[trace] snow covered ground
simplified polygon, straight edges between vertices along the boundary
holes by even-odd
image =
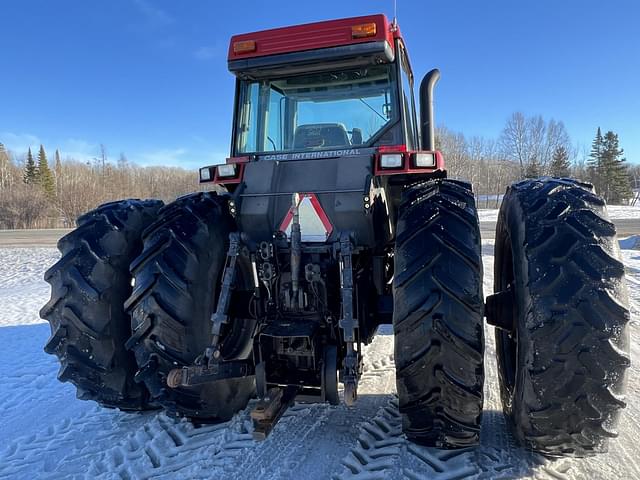
[[[73,386],[56,381],[57,360],[41,351],[50,330],[38,317],[39,307],[49,298],[48,285],[41,280],[44,270],[59,256],[54,248],[0,248],[0,479],[57,479],[61,478],[136,479],[210,478],[227,479],[449,479],[475,478],[498,479],[621,479],[640,478],[640,460],[636,453],[640,429],[640,368],[634,363],[629,373],[628,406],[622,418],[619,437],[610,443],[610,454],[589,459],[563,459],[551,461],[525,451],[515,445],[500,409],[492,328],[487,326],[485,405],[480,448],[444,452],[416,446],[403,439],[394,391],[393,336],[387,326],[367,349],[359,400],[356,406],[296,405],[288,411],[266,441],[258,444],[251,439],[251,424],[248,418],[249,407],[228,423],[197,428],[186,422],[175,421],[160,413],[130,414],[99,408],[95,403],[76,400]],[[640,353],[640,250],[624,249],[623,253],[632,302],[631,345],[634,360]],[[493,272],[493,241],[484,242],[485,293],[491,293]],[[637,245],[637,239],[621,243],[624,247]]]
[[[632,219],[640,219],[640,205],[635,206],[621,205],[608,205],[607,208],[609,216],[611,220]],[[498,213],[498,209],[479,209],[478,212],[479,218],[481,222],[497,221]]]

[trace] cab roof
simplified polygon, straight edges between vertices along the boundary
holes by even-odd
[[[272,29],[236,35],[232,36],[229,47],[228,56],[228,62],[245,59],[328,48],[353,45],[362,43],[386,41],[393,52],[394,46],[394,38],[401,38],[400,31],[398,27],[390,22],[384,14],[371,15],[347,18]]]

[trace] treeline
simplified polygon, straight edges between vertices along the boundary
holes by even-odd
[[[158,198],[167,202],[199,188],[197,172],[178,168],[157,166],[141,167],[131,163],[122,154],[116,163],[109,161],[103,149],[100,158],[88,163],[69,159],[61,160],[59,151],[55,151],[53,165],[49,163],[45,149],[41,146],[35,159],[30,149],[22,161],[0,143],[0,229],[72,227],[78,216],[105,202],[127,198]]]
[[[520,179],[545,175],[561,177],[569,176],[590,181],[609,203],[626,204],[633,198],[633,189],[640,189],[640,165],[627,166],[617,133],[610,131],[604,133],[598,128],[589,152],[580,152],[572,143],[563,123],[553,120],[547,121],[540,116],[527,117],[521,113],[513,113],[498,138],[469,137],[440,127],[436,133],[436,147],[443,152],[449,177],[472,181],[479,208],[497,208],[508,185]],[[41,145],[35,157],[30,149],[20,157],[9,151],[0,142],[0,229],[70,227],[78,216],[105,202],[126,198],[159,198],[167,202],[183,194],[200,189],[196,171],[161,166],[141,167],[131,163],[122,154],[116,162],[109,161],[103,146],[98,157],[88,164],[72,159],[62,160],[59,151],[55,151],[51,167],[45,148]]]
[[[497,208],[508,185],[517,180],[542,176],[573,177],[593,183],[597,191],[611,204],[628,204],[633,197],[633,188],[640,189],[640,165],[628,166],[619,145],[618,135],[611,131],[604,134],[598,129],[590,152],[581,152],[572,143],[563,123],[553,120],[547,121],[540,116],[527,117],[521,113],[514,113],[508,120],[499,137],[495,139],[480,137],[467,137],[463,134],[439,127],[436,133],[436,148],[442,151],[449,177],[472,181],[479,208]]]

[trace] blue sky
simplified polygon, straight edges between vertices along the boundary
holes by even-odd
[[[309,2],[297,0],[259,1],[147,0],[75,1],[65,0],[5,0],[0,3],[0,141],[18,153],[43,142],[49,151],[59,147],[63,155],[85,159],[97,156],[101,142],[113,161],[123,152],[136,163],[180,165],[190,168],[222,161],[229,151],[234,79],[226,68],[226,50],[231,34],[306,22],[373,13],[393,14],[393,0],[374,0]],[[442,76],[436,95],[436,122],[469,135],[498,136],[508,116],[516,110],[564,121],[573,140],[587,149],[598,126],[616,131],[629,161],[640,162],[640,2],[633,0],[606,2],[587,0],[457,0],[397,0],[399,20],[417,78],[433,67],[441,68]]]

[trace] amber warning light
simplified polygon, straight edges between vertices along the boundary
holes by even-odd
[[[233,43],[233,49],[234,53],[245,53],[254,52],[256,49],[256,42],[253,40],[247,40],[243,41],[238,41]]]
[[[352,26],[352,38],[360,38],[371,37],[376,35],[377,31],[376,23],[368,23]]]

